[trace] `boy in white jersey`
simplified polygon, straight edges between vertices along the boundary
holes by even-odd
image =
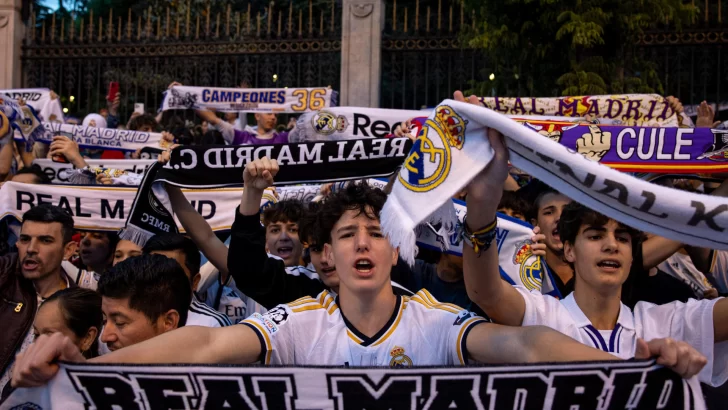
[[[637,303],[634,313],[620,301],[622,286],[628,278],[633,258],[633,239],[637,238],[634,230],[578,204],[573,203],[564,207],[557,230],[564,245],[564,259],[575,268],[575,291],[562,301],[536,293],[530,293],[524,288],[512,286],[501,280],[498,268],[498,257],[495,246],[477,253],[472,247],[464,246],[464,273],[469,296],[497,323],[514,326],[546,325],[583,343],[626,359],[634,356],[636,339],[668,338],[688,343],[708,358],[708,364],[699,375],[700,382],[716,385],[722,385],[728,378],[728,299],[696,301],[692,299],[685,303],[675,302],[660,306],[644,302]],[[491,144],[496,154],[494,162],[470,184],[467,200],[466,232],[475,232],[483,226],[490,226],[496,218],[495,212],[507,171],[507,149],[500,138],[491,138]]]
[[[336,268],[340,278],[339,295],[336,299],[324,291],[316,298],[307,297],[275,308],[263,315],[254,315],[241,325],[222,328],[187,327],[134,346],[122,349],[94,360],[107,363],[251,363],[261,360],[266,363],[294,365],[395,366],[462,364],[469,358],[486,363],[523,363],[544,361],[615,360],[614,356],[579,343],[546,327],[519,328],[496,325],[454,306],[438,303],[425,291],[411,297],[394,295],[390,281],[390,269],[397,263],[398,252],[381,233],[378,214],[381,208],[372,205],[373,189],[363,185],[354,184],[333,196],[323,204],[321,225],[331,231],[331,242],[324,245],[325,258]],[[35,386],[45,383],[58,369],[52,362],[57,359],[76,361],[84,360],[70,341],[60,336],[40,339],[30,351],[19,358],[13,381],[15,386]],[[705,359],[687,346],[671,346],[662,341],[640,342],[642,358],[656,352],[682,375],[690,376],[703,367]],[[246,165],[248,185],[259,186],[270,184],[278,169],[277,163],[264,158]]]

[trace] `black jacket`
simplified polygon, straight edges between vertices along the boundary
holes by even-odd
[[[282,260],[269,257],[265,249],[265,229],[260,222],[260,214],[245,216],[236,211],[236,217],[231,229],[231,237],[228,255],[228,270],[234,279],[238,289],[261,305],[269,309],[281,304],[288,303],[305,296],[315,297],[327,288],[318,278],[310,276],[315,273],[303,267],[286,268]],[[401,261],[392,271],[392,281],[396,283],[401,274],[401,269],[409,269],[406,264]],[[393,283],[394,294],[407,295],[413,295],[410,291]]]

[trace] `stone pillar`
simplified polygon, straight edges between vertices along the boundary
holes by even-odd
[[[384,0],[343,0],[342,20],[341,63],[341,84],[339,106],[379,107],[381,63],[381,38],[384,25]]]
[[[22,21],[21,14],[22,0],[0,0],[0,89],[19,88],[22,86],[21,81],[21,49],[25,31],[25,26]]]

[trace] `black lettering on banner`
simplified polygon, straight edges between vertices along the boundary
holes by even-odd
[[[216,212],[216,205],[213,201],[205,200],[201,200],[197,201],[193,200],[189,202],[193,208],[196,209],[199,214],[206,220],[208,220],[215,216]],[[209,212],[203,212],[205,206],[209,206]]]
[[[581,373],[572,372],[565,374],[553,374],[551,386],[555,391],[551,407],[554,409],[596,409],[600,407],[599,397],[604,389],[605,381],[601,370]]]
[[[422,392],[421,382],[422,376],[417,375],[407,376],[395,376],[385,375],[379,383],[373,383],[367,374],[360,375],[327,375],[328,381],[329,398],[334,401],[335,409],[340,410],[360,410],[381,409],[414,408],[418,398]]]
[[[124,200],[117,200],[113,209],[111,207],[107,199],[101,199],[101,216],[103,220],[109,218],[113,219],[117,219],[117,214],[119,215],[118,219],[124,219]]]
[[[609,400],[609,406],[603,410],[621,410],[631,408],[637,408],[636,403],[641,395],[632,392],[644,390],[644,384],[642,384],[643,372],[615,370],[612,374],[611,396],[607,394],[604,400]]]
[[[21,191],[16,191],[16,209],[23,209],[23,204],[27,204],[30,208],[34,207],[35,197],[33,193]]]
[[[496,374],[491,376],[488,381],[487,392],[490,402],[495,404],[492,407],[493,410],[502,409],[527,409],[542,406],[546,399],[547,392],[549,388],[549,382],[547,377],[540,373],[535,373],[531,374]]]
[[[356,136],[360,134],[365,137],[371,137],[367,132],[366,128],[371,124],[370,118],[366,115],[354,113],[354,124],[353,135]],[[364,120],[360,123],[360,119]]]
[[[651,213],[650,210],[654,205],[656,200],[656,196],[654,193],[647,191],[642,191],[642,195],[645,199],[644,203],[638,208],[634,207],[632,208],[639,211],[662,219],[667,218],[668,214],[664,213],[659,214]]]
[[[135,375],[131,375],[130,379],[135,382],[141,389],[141,397],[147,409],[185,409],[192,408],[190,401],[194,395],[188,375],[167,375],[163,379],[155,376]]]
[[[76,390],[83,395],[86,402],[86,408],[99,410],[134,409],[139,409],[140,407],[136,400],[136,396],[135,391],[129,381],[118,374],[113,374],[78,372],[68,370],[68,374]]]
[[[695,213],[688,223],[689,226],[695,226],[703,220],[709,228],[719,232],[723,232],[725,228],[721,227],[714,221],[714,217],[728,209],[728,205],[724,204],[720,205],[706,214],[706,207],[702,202],[696,201],[691,201],[691,206],[695,209]]]
[[[70,202],[69,202],[67,197],[63,196],[61,196],[59,200],[58,207],[63,209],[70,214],[73,215],[73,212],[71,208]]]
[[[474,375],[453,375],[449,376],[444,375],[440,376],[433,376],[430,385],[430,390],[429,397],[422,410],[448,409],[452,408],[461,409],[477,409],[480,407],[478,402],[475,398],[480,396],[480,384],[481,377]]]
[[[52,204],[52,195],[47,194],[37,193],[36,196],[38,205],[47,204]]]
[[[604,179],[603,183],[606,187],[596,192],[615,198],[609,194],[616,189],[617,193],[617,201],[623,205],[629,206],[628,201],[628,197],[629,193],[626,186],[618,182],[608,179]]]
[[[252,410],[263,409],[294,409],[297,396],[293,375],[245,375],[204,375],[196,376],[201,394],[200,402],[198,408],[207,410],[224,409],[248,409]]]
[[[89,213],[83,213],[81,210],[81,198],[77,197],[75,199],[75,205],[76,211],[75,216],[80,217],[90,217],[93,216]]]
[[[374,121],[372,125],[371,130],[373,135],[378,138],[382,138],[386,137],[389,133],[390,126],[385,122],[383,121]]]
[[[588,172],[586,176],[583,181],[577,177],[572,168],[566,164],[555,160],[555,165],[559,168],[560,172],[570,177],[574,180],[578,182],[583,186],[587,188],[591,188],[594,183],[596,179],[596,175],[589,173]]]

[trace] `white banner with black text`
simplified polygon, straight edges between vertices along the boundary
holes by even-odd
[[[185,86],[174,86],[165,92],[161,110],[181,109],[210,110],[225,112],[287,113],[300,113],[317,110],[336,105],[336,92],[329,88],[324,87],[314,88],[290,88],[268,89],[259,88],[253,89]]]
[[[64,122],[63,108],[58,97],[53,98],[51,90],[44,88],[35,88],[31,89],[14,89],[0,90],[0,94],[5,94],[16,100],[22,99],[28,105],[34,108],[42,122]]]
[[[31,409],[35,410],[140,409],[319,409],[323,410],[404,409],[531,409],[538,410],[577,409],[667,409],[702,410],[706,408],[697,378],[686,380],[673,371],[657,365],[652,361],[616,361],[610,362],[492,366],[406,368],[250,367],[227,365],[118,365],[61,363],[59,372],[46,386],[18,389],[0,406],[0,410]]]

